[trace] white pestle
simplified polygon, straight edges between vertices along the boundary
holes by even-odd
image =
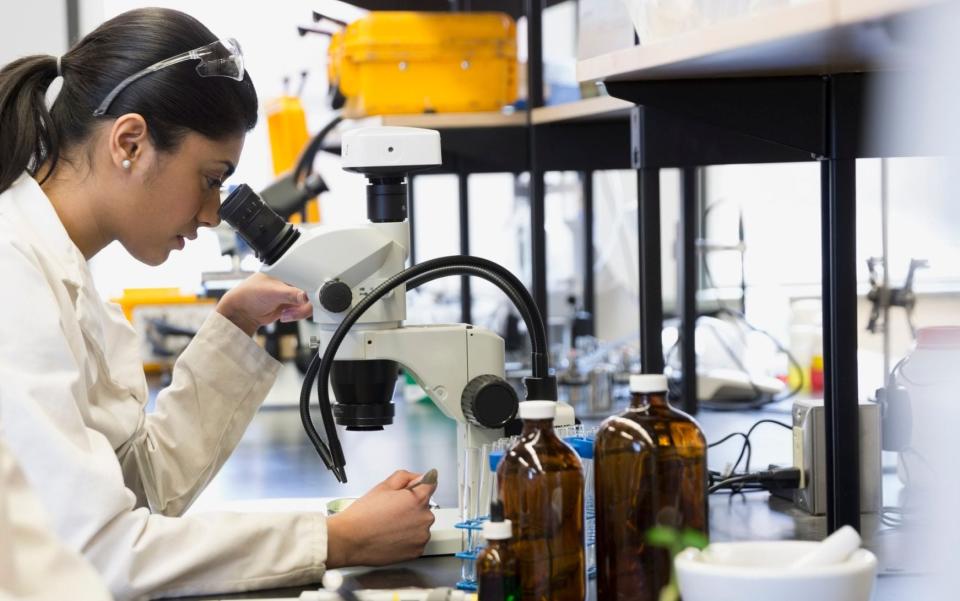
[[[843,562],[855,551],[861,546],[861,539],[857,531],[849,526],[843,526],[825,539],[812,550],[792,563],[790,568],[806,568],[830,565]]]

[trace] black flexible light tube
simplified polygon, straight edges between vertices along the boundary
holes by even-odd
[[[528,290],[510,271],[491,261],[475,257],[455,255],[426,261],[396,274],[377,287],[348,312],[332,336],[322,357],[318,352],[311,361],[306,373],[300,399],[301,420],[308,437],[327,467],[333,471],[339,482],[346,482],[345,461],[333,419],[328,390],[328,381],[336,353],[349,330],[371,306],[398,286],[410,282],[416,287],[432,280],[453,275],[471,275],[488,280],[503,290],[520,311],[531,337],[533,361],[532,369],[535,380],[549,379],[545,330],[543,321]],[[328,443],[323,441],[313,424],[309,410],[310,391],[314,379],[317,380],[318,401]]]
[[[510,288],[507,282],[492,272],[478,267],[472,267],[469,274],[494,283],[509,299],[518,310],[532,337],[533,335],[532,323],[534,319],[525,303],[524,299]],[[406,287],[408,292],[434,280],[455,275],[464,275],[462,267],[448,267],[436,269],[420,276],[413,278],[407,282]]]
[[[299,185],[300,179],[306,176],[310,171],[316,156],[322,148],[322,144],[326,138],[342,120],[341,114],[336,114],[311,140],[299,157],[293,173],[293,181],[295,185]]]

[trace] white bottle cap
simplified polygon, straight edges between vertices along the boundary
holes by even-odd
[[[498,522],[490,521],[484,522],[482,531],[483,537],[487,540],[506,540],[512,538],[512,522],[506,519]]]
[[[533,401],[523,401],[519,403],[519,418],[522,420],[535,420],[554,419],[557,410],[555,401],[531,400]]]
[[[668,388],[666,375],[661,374],[644,374],[640,375],[631,375],[629,381],[630,393],[647,393],[666,392]]]

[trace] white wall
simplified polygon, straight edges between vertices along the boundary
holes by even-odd
[[[21,3],[13,2],[6,2],[0,12],[0,66],[22,56],[34,54],[46,54],[58,56],[64,53],[67,47],[67,33],[66,2],[62,0],[37,0],[30,3],[29,10]]]

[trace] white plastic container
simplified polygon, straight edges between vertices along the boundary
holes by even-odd
[[[844,561],[833,565],[799,568],[791,567],[794,562],[808,553],[821,543],[805,541],[765,541],[760,542],[714,543],[704,550],[688,549],[676,556],[675,563],[681,598],[687,601],[869,601],[876,577],[877,559],[870,551],[858,549]]]
[[[945,475],[952,479],[955,468],[954,453],[943,450],[955,449],[957,436],[960,431],[960,407],[957,402],[960,389],[960,326],[942,326],[918,329],[916,346],[894,370],[893,379],[895,386],[906,392],[906,406],[897,417],[898,425],[909,427],[909,438],[899,456],[899,476],[913,491],[939,488]],[[893,419],[893,411],[888,411],[888,419]]]

